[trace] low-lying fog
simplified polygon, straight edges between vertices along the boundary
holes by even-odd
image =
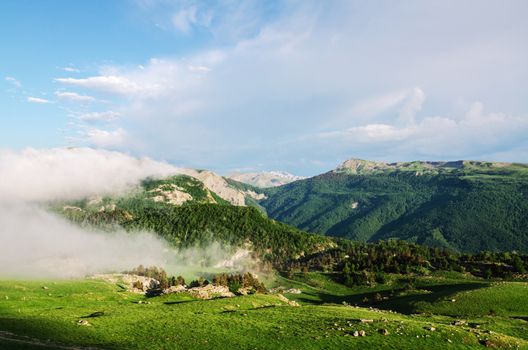
[[[229,249],[218,244],[203,248],[193,248],[177,251],[168,246],[164,240],[149,232],[128,233],[121,230],[111,233],[80,228],[64,219],[45,211],[40,204],[50,200],[75,199],[97,194],[109,194],[125,191],[136,185],[146,176],[166,176],[177,173],[179,169],[168,164],[147,159],[137,159],[121,153],[87,149],[55,149],[51,150],[28,150],[20,153],[10,152],[0,152],[0,278],[76,278],[91,274],[129,270],[139,265],[164,267],[171,273],[178,274],[180,270],[199,269],[205,265],[214,267],[233,268],[249,259],[248,254],[239,251],[235,254]]]

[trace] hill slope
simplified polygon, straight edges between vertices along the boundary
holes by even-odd
[[[316,252],[335,245],[331,239],[323,236],[304,232],[294,227],[268,218],[256,208],[249,206],[236,206],[209,189],[210,188],[196,178],[184,175],[180,175],[162,179],[148,179],[143,182],[141,187],[124,196],[86,199],[68,203],[56,203],[52,206],[54,211],[76,223],[86,226],[94,226],[111,231],[118,225],[132,231],[139,230],[153,231],[177,247],[206,246],[214,242],[222,243],[234,247],[246,247],[257,253],[264,261],[276,264],[289,259]],[[240,186],[240,190],[232,187],[238,194],[250,191],[250,186]]]
[[[383,239],[398,238],[424,244],[471,252],[483,250],[511,250],[528,251],[528,165],[518,164],[463,161],[451,162],[432,162],[384,163],[355,160],[349,160],[335,170],[309,179],[298,181],[281,187],[265,190],[267,198],[259,202],[271,217],[305,230],[365,241],[375,241]]]

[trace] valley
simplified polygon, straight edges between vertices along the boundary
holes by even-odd
[[[463,242],[452,236],[427,235],[424,230],[437,230],[432,212],[445,223],[472,214],[479,223],[486,222],[477,211],[492,208],[487,200],[474,201],[475,196],[484,197],[493,195],[496,209],[513,199],[524,210],[525,167],[490,166],[486,171],[472,163],[467,170],[465,163],[415,164],[389,165],[353,161],[329,173],[275,187],[261,189],[210,173],[196,178],[188,173],[159,179],[149,178],[120,195],[98,196],[72,201],[53,201],[46,204],[46,209],[84,229],[99,230],[110,235],[118,227],[132,234],[137,231],[152,231],[176,250],[173,254],[186,254],[176,263],[165,266],[167,272],[137,278],[138,270],[100,278],[65,280],[58,279],[29,281],[12,279],[0,281],[0,344],[3,349],[75,348],[80,349],[191,349],[198,348],[313,349],[353,347],[402,348],[528,348],[527,326],[528,256],[503,249],[507,235],[485,243],[502,242],[489,250],[504,252],[466,253],[477,249],[455,249]],[[252,270],[258,289],[242,289],[233,274]],[[220,263],[211,256],[197,257],[212,245],[222,247],[226,260]],[[319,233],[328,226],[327,236],[302,231],[302,227]],[[186,259],[193,259],[193,267],[185,267]],[[285,224],[281,220],[295,224],[301,229]],[[454,204],[463,211],[452,212]],[[146,280],[158,287],[147,287]],[[444,224],[442,229],[457,227]],[[324,215],[317,214],[324,207]]]

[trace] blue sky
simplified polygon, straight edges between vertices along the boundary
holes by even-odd
[[[330,169],[349,157],[391,161],[423,159],[481,159],[528,162],[528,23],[524,17],[528,10],[527,1],[261,1],[25,1],[0,1],[0,122],[0,149],[48,148],[73,146],[101,148],[173,162],[177,165],[211,169],[224,173],[232,171],[281,170],[308,176]]]

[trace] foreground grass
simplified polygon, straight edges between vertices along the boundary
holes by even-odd
[[[316,289],[301,281],[289,281],[306,289],[313,298],[299,307],[291,307],[274,295],[258,295],[203,301],[194,299],[182,293],[147,299],[141,295],[128,293],[118,286],[99,281],[89,280],[56,282],[0,281],[0,349],[40,349],[47,347],[69,346],[111,349],[215,349],[219,348],[256,349],[334,349],[353,348],[406,349],[481,348],[485,342],[501,347],[528,348],[528,336],[521,331],[526,329],[527,321],[499,316],[477,316],[462,327],[451,325],[453,318],[443,315],[409,315],[360,307],[329,304],[316,299],[316,293],[328,293],[342,287],[322,282],[326,277],[316,276],[322,284]],[[366,337],[353,337],[353,331],[366,331]],[[103,312],[100,317],[88,317],[95,312]],[[360,323],[359,319],[370,319],[373,323]],[[87,320],[89,325],[79,325],[79,320]],[[440,301],[437,311],[442,311],[444,307]],[[379,330],[387,330],[388,335],[381,334]],[[473,292],[486,292],[486,287]]]

